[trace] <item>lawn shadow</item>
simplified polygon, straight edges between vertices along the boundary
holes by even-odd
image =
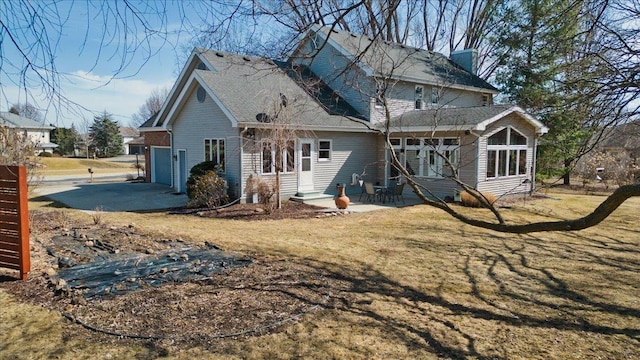
[[[438,284],[410,285],[411,280],[403,281],[401,274],[386,274],[364,263],[358,263],[347,266],[331,262],[305,258],[296,260],[316,268],[324,276],[343,284],[344,288],[332,290],[335,308],[359,316],[361,323],[375,331],[382,331],[410,349],[418,347],[447,358],[508,359],[510,346],[500,335],[501,329],[519,329],[525,333],[539,332],[541,341],[549,341],[544,334],[569,333],[583,339],[585,333],[598,337],[618,337],[626,348],[636,349],[640,340],[640,310],[623,300],[632,297],[639,284],[634,276],[640,268],[631,258],[637,251],[634,243],[622,248],[620,243],[611,242],[617,246],[603,246],[598,239],[580,239],[583,235],[572,233],[563,242],[553,242],[529,235],[520,236],[480,234],[485,238],[490,237],[495,246],[480,245],[471,240],[472,231],[465,234],[470,240],[470,244],[459,252],[459,261],[437,275]],[[597,284],[580,284],[579,280],[581,275],[588,282],[608,272],[611,283],[606,287],[628,295],[609,299],[608,293]],[[394,239],[418,251],[429,251],[431,245],[427,239],[423,243],[409,238]],[[483,337],[478,337],[478,329],[473,326],[489,326]],[[585,275],[582,268],[588,265],[596,267],[591,274]],[[410,318],[399,316],[400,311],[413,314]],[[490,341],[491,347],[487,348],[487,337],[497,337]],[[449,279],[464,279],[462,285]],[[619,252],[627,253],[627,257],[616,256]],[[470,290],[451,290],[467,286]],[[614,350],[602,348],[603,353]],[[482,323],[472,326],[468,323]]]

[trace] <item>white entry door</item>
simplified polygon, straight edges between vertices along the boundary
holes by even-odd
[[[178,185],[176,190],[180,193],[186,192],[187,171],[186,166],[186,150],[181,149],[177,150],[178,154]]]
[[[297,166],[298,178],[298,192],[311,191],[314,189],[313,180],[313,159],[315,151],[314,146],[314,139],[300,139],[298,143],[298,162]]]

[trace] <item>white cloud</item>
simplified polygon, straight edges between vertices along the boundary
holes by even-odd
[[[67,127],[74,123],[78,126],[85,120],[92,122],[93,116],[104,111],[113,114],[113,119],[118,121],[122,125],[128,125],[132,114],[136,113],[154,89],[161,88],[169,88],[173,85],[174,79],[162,79],[158,81],[152,81],[133,78],[114,79],[110,77],[81,70],[77,70],[63,79],[60,84],[61,94],[72,103],[79,105],[83,110],[73,106],[69,109],[64,106],[56,106],[57,101],[51,101],[43,97],[39,91],[32,91],[28,102],[33,103],[45,113],[45,121],[54,125]],[[5,86],[0,89],[2,100],[7,99],[7,107],[13,103],[25,102],[24,91],[14,86]],[[3,111],[7,110],[2,105]]]

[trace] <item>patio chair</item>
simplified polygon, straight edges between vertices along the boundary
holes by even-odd
[[[389,189],[388,190],[385,194],[386,198],[387,198],[395,204],[396,204],[397,200],[402,200],[403,203],[405,203],[403,196],[404,183],[399,183],[401,184],[395,184],[393,188]]]
[[[366,201],[374,202],[377,196],[381,194],[375,190],[373,186],[373,183],[369,182],[365,182],[364,185],[364,194],[366,194],[365,202]]]

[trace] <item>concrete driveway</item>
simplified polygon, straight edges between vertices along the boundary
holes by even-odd
[[[72,208],[82,210],[95,210],[98,206],[104,211],[112,212],[127,211],[144,211],[161,210],[185,206],[188,197],[184,194],[176,195],[168,185],[149,183],[115,182],[107,183],[82,183],[62,184],[42,185],[34,190],[36,194],[62,203]]]

